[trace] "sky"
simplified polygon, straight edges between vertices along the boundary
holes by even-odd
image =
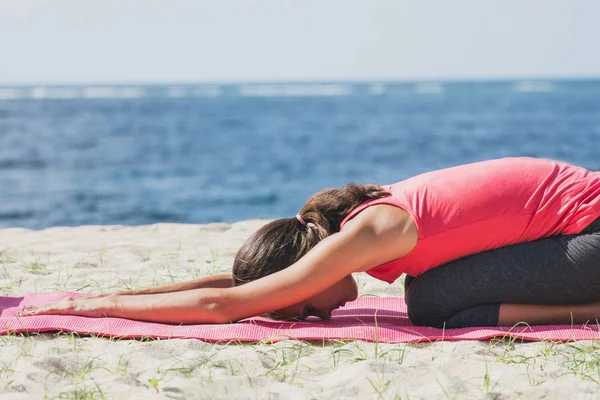
[[[441,80],[569,77],[600,77],[599,25],[600,1],[594,0],[180,0],[0,0],[0,84],[161,83],[242,82],[268,81]]]

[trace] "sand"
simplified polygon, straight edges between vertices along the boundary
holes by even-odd
[[[30,336],[16,335],[0,336],[0,399],[62,398],[67,399],[328,399],[440,399],[535,399],[594,399],[600,397],[600,343],[595,341],[564,343],[543,342],[525,343],[509,340],[479,342],[475,341],[393,345],[359,342],[311,343],[291,340],[272,344],[213,344],[195,340],[115,340],[61,333],[47,333]],[[41,230],[0,229],[0,294],[16,296],[27,293],[62,290],[91,292],[148,287],[228,271],[238,247],[249,235],[267,221],[255,220],[229,224],[188,225],[167,224],[133,227],[109,226],[90,226]],[[356,276],[362,294],[389,296],[402,295],[401,283],[389,285],[362,274]]]

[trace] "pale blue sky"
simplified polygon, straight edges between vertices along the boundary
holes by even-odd
[[[600,22],[600,1],[590,0],[280,0],[0,0],[0,83],[123,83],[267,81],[452,79],[530,77],[600,77]]]

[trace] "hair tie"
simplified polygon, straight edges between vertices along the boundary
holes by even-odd
[[[295,215],[297,219],[302,225],[307,226],[307,224],[305,220],[301,217],[299,213]]]

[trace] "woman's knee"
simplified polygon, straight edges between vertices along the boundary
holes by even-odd
[[[435,298],[435,291],[427,288],[427,285],[420,284],[419,279],[415,279],[411,284],[405,294],[405,300],[407,307],[407,313],[410,320],[413,325],[422,326],[439,327],[443,327],[448,316],[443,314],[443,308],[440,299]]]
[[[496,326],[498,321],[499,303],[492,303],[469,305],[460,304],[451,300],[455,297],[440,295],[440,292],[425,279],[417,278],[410,285],[405,295],[405,299],[407,306],[407,314],[412,324],[419,326],[426,326],[438,328],[458,328],[474,326]]]

